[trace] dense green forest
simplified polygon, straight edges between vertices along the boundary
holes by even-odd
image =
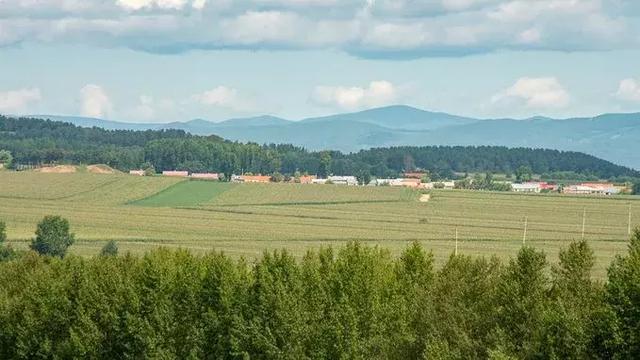
[[[529,167],[537,174],[569,173],[591,178],[640,177],[639,172],[581,153],[550,150],[486,146],[474,147],[450,146],[400,147],[370,149],[347,155],[336,151],[312,152],[292,145],[258,144],[248,144],[226,141],[216,136],[194,136],[179,130],[141,131],[119,130],[106,130],[98,128],[82,128],[70,124],[46,120],[4,117],[0,116],[0,149],[10,150],[14,158],[14,165],[52,163],[104,163],[121,170],[139,168],[146,164],[153,165],[158,171],[174,169],[194,171],[213,171],[227,174],[246,172],[269,174],[273,173],[292,174],[297,171],[323,175],[330,173],[341,175],[367,173],[379,177],[392,177],[406,170],[424,169],[430,171],[434,178],[452,178],[454,172],[489,172],[512,173],[521,166]]]
[[[285,252],[266,253],[253,264],[217,253],[197,257],[186,251],[154,250],[142,257],[114,255],[114,248],[94,258],[40,256],[33,251],[0,263],[0,359],[64,358],[122,359],[126,358],[307,359],[634,359],[640,352],[640,231],[636,231],[626,256],[617,258],[610,266],[606,284],[593,280],[590,275],[595,256],[586,242],[575,242],[561,251],[559,265],[549,265],[543,253],[526,246],[507,264],[495,259],[452,255],[443,267],[435,270],[433,256],[417,244],[410,245],[398,259],[383,250],[354,242],[339,250],[328,248],[309,253],[299,262]]]

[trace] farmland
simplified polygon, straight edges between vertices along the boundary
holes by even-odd
[[[511,256],[521,247],[526,217],[528,244],[544,249],[553,261],[559,249],[572,240],[582,238],[583,213],[586,213],[584,235],[596,252],[596,271],[601,277],[613,256],[626,250],[629,206],[633,224],[640,225],[640,199],[632,197],[599,198],[462,191],[432,191],[429,202],[420,202],[418,193],[398,187],[344,187],[331,185],[257,184],[232,184],[157,177],[139,177],[117,174],[108,175],[84,173],[56,174],[0,172],[0,218],[7,222],[9,241],[16,248],[26,249],[37,223],[44,215],[57,214],[69,219],[78,240],[70,251],[83,255],[94,255],[108,239],[118,240],[120,250],[140,253],[157,246],[179,247],[202,253],[215,248],[234,256],[255,257],[266,249],[285,248],[300,257],[310,248],[329,245],[341,245],[352,239],[380,245],[396,253],[405,248],[408,242],[419,241],[434,253],[437,262],[442,263],[453,251],[455,234],[458,229],[459,252],[463,254]]]

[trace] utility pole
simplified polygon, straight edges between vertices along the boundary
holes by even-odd
[[[455,231],[455,246],[454,255],[457,256],[458,254],[458,229],[456,226]]]
[[[524,246],[526,242],[527,231],[528,223],[528,217],[525,216],[524,228],[523,235],[523,240],[522,242]]]
[[[585,236],[586,218],[586,206],[583,211],[582,231],[582,234],[581,239],[584,240]]]

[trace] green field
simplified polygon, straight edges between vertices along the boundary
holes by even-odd
[[[527,220],[527,243],[544,249],[553,261],[562,245],[582,237],[582,217],[586,210],[585,237],[596,251],[596,271],[601,276],[614,255],[626,251],[629,205],[634,225],[640,225],[640,199],[633,197],[598,198],[461,191],[432,191],[429,202],[420,202],[418,193],[406,189],[391,187],[350,187],[331,185],[260,184],[231,184],[158,177],[138,177],[126,175],[74,174],[49,174],[0,172],[0,219],[7,222],[10,243],[17,248],[27,248],[38,221],[45,215],[56,214],[69,219],[78,240],[71,251],[84,255],[96,254],[107,239],[116,239],[121,250],[139,253],[157,246],[180,247],[200,252],[216,249],[235,255],[253,258],[266,249],[286,248],[299,257],[308,249],[328,245],[339,246],[352,239],[386,247],[396,254],[412,241],[419,241],[434,252],[437,262],[443,262],[453,251],[455,234],[458,229],[459,249],[462,254],[512,256],[522,245],[525,216]]]
[[[131,204],[141,206],[178,207],[196,206],[210,201],[226,191],[234,187],[235,184],[206,181],[182,181],[171,186],[153,195],[137,201],[131,202]]]

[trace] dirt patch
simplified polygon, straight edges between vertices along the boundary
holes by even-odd
[[[98,164],[94,165],[90,165],[86,167],[87,171],[87,172],[97,174],[114,174],[118,171],[106,165],[102,164]]]
[[[422,194],[419,199],[420,202],[428,202],[430,199],[430,194]]]
[[[68,165],[57,165],[59,166],[45,167],[36,169],[33,171],[44,173],[73,173],[77,172],[77,168],[76,166]]]

